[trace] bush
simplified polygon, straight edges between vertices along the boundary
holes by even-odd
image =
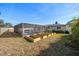
[[[72,43],[73,43],[75,48],[75,45],[78,49],[79,47],[78,48],[79,44],[79,17],[78,19],[74,19],[72,23],[71,24],[72,37],[73,39],[72,38]]]
[[[65,31],[66,34],[69,34],[69,31]]]
[[[69,32],[68,31],[58,30],[52,30],[52,32],[59,33],[69,34]]]

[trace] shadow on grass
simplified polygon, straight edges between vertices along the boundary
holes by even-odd
[[[63,35],[61,39],[63,39],[55,43],[50,43],[48,48],[40,51],[40,53],[36,56],[79,56],[79,50],[77,49],[75,49],[70,46],[72,37],[71,35],[65,35],[64,37]]]

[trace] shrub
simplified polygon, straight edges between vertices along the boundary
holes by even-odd
[[[69,34],[69,31],[65,31],[66,34]]]
[[[78,48],[79,44],[79,18],[75,19],[71,22],[70,26],[71,25],[72,36],[73,40],[72,38],[72,43],[73,43],[75,48],[75,45],[78,49],[79,47]]]
[[[58,33],[62,33],[69,34],[69,32],[68,31],[58,30],[52,30],[52,32]]]

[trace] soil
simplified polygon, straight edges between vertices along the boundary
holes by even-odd
[[[61,40],[59,39],[52,39],[52,38],[41,40],[37,42],[34,43],[26,41],[24,38],[0,38],[0,55],[6,56],[10,55],[11,56],[27,56],[25,55],[30,56],[32,56],[39,55],[41,51],[46,49],[49,48],[50,45],[49,45],[51,42],[54,43],[57,41]]]

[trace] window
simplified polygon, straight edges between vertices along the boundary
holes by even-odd
[[[31,35],[33,32],[30,30],[24,30],[24,34],[29,35]]]
[[[61,27],[57,27],[57,29],[61,29]]]
[[[30,31],[28,30],[24,30],[24,33],[28,33]]]

